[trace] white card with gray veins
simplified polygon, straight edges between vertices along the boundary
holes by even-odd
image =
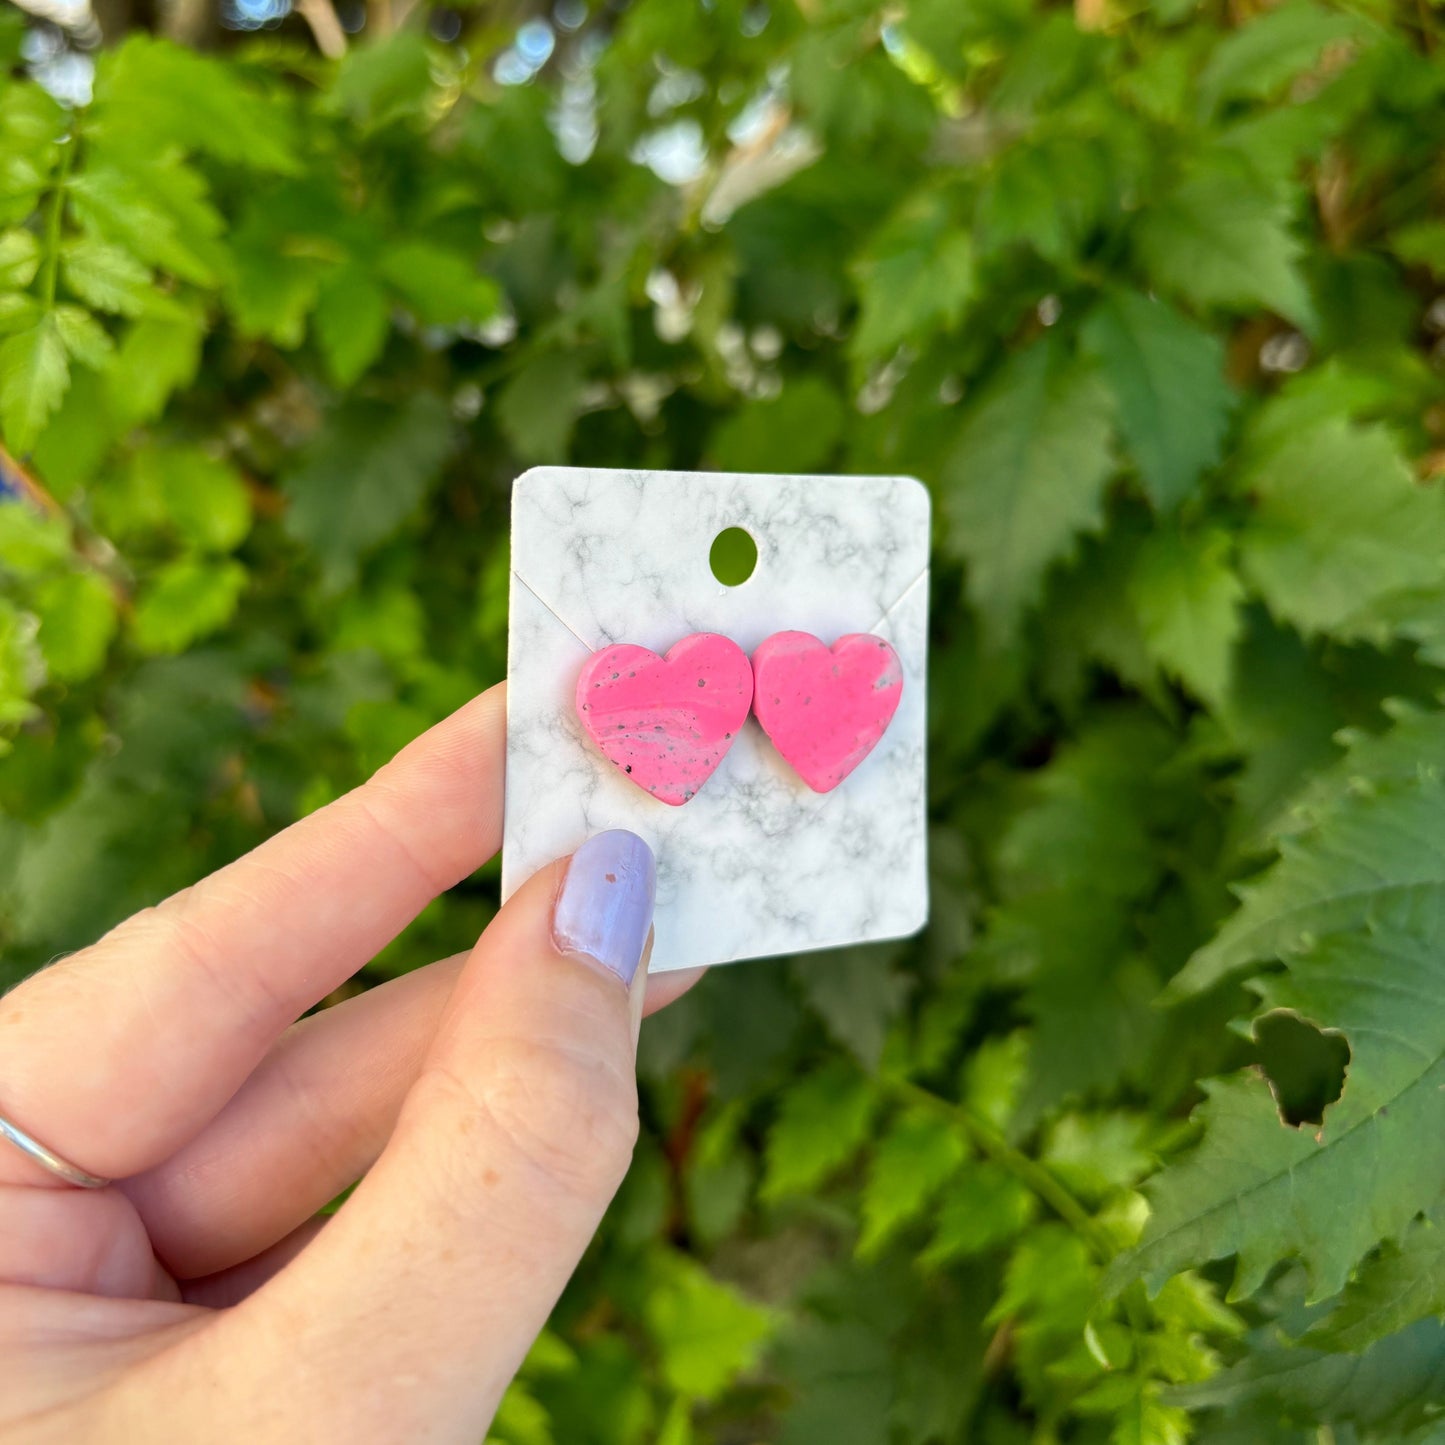
[[[658,472],[542,467],[515,482],[512,507],[506,790],[502,892],[506,898],[532,873],[605,828],[627,828],[647,839],[658,859],[653,972],[907,936],[926,921],[925,709],[930,511],[928,492],[914,479]],[[898,711],[874,751],[833,792],[814,794],[779,756],[751,716],[714,774],[687,804],[668,807],[630,782],[589,740],[574,709],[576,681],[589,652],[622,641],[663,654],[691,632],[716,632],[734,640],[748,655],[769,635],[789,629],[813,633],[829,646],[846,633],[873,633],[890,641],[902,664],[904,683]],[[712,573],[708,554],[719,531],[742,527],[758,545],[756,570],[741,586],[724,586]]]

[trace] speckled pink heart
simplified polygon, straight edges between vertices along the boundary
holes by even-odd
[[[663,658],[643,647],[620,643],[595,652],[583,668],[576,687],[576,706],[584,728],[606,757],[634,783],[663,802],[677,807],[691,799],[717,768],[746,720],[752,700],[753,674],[747,657],[735,643],[716,634],[696,633],[681,640]]]
[[[773,634],[753,652],[754,714],[779,753],[814,791],[824,793],[838,786],[867,757],[885,733],[899,705],[903,684],[901,664],[890,643],[868,633],[843,635],[831,649],[811,634],[793,631]]]

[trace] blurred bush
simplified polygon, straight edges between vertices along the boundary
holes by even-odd
[[[507,1445],[727,1442],[1388,1442],[1442,1439],[1445,1134],[1445,795],[1445,513],[1441,338],[1445,333],[1445,28],[1436,1],[1086,0],[650,0],[540,12],[343,10],[308,0],[300,21],[208,54],[136,32],[89,58],[14,10],[0,15],[0,712],[0,935],[11,980],[337,796],[430,722],[503,674],[508,482],[529,463],[916,473],[938,500],[932,760],[934,925],[915,942],[721,971],[645,1033],[644,1138],[622,1198],[494,1428]],[[495,906],[488,870],[438,903],[361,978],[366,985],[466,945]]]

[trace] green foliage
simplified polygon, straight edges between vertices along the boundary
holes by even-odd
[[[0,982],[20,977],[331,799],[505,669],[507,486],[530,463],[918,474],[937,498],[930,759],[934,921],[919,940],[722,971],[643,1029],[643,1138],[624,1192],[491,1429],[498,1445],[947,1444],[954,1442],[1438,1442],[1445,1373],[1444,1131],[1445,407],[1440,406],[1445,10],[1356,0],[672,3],[595,6],[530,83],[497,78],[513,23],[465,8],[456,41],[433,40],[424,13],[325,62],[300,27],[202,55],[138,33],[98,52],[93,102],[69,110],[22,73],[19,15],[0,16]],[[491,868],[441,899],[360,978],[366,985],[466,947],[496,905]],[[1287,1079],[1268,1043],[1284,1024],[1326,1031],[1335,1076],[1305,1055]],[[1280,1100],[1330,1096],[1346,1051],[1343,1089],[1314,1124],[1285,1123]]]
[[[1363,1264],[1330,1316],[1310,1331],[1305,1342],[1340,1352],[1357,1352],[1427,1316],[1445,1317],[1445,1244],[1439,1226],[1427,1215],[1415,1221],[1400,1235],[1398,1244],[1392,1241],[1382,1247],[1377,1257]]]
[[[1104,485],[1111,471],[1110,420],[1103,389],[1096,376],[1065,356],[1056,343],[1046,340],[1033,343],[1008,361],[969,410],[943,471],[949,549],[968,562],[969,593],[996,643],[1010,642],[1021,616],[1037,593],[1049,565],[1068,555],[1079,532],[1102,526]]]
[[[1119,425],[1137,462],[1149,496],[1160,511],[1171,509],[1189,495],[1201,471],[1217,461],[1233,398],[1223,376],[1223,349],[1218,339],[1164,305],[1130,292],[1106,299],[1091,312],[1082,330],[1083,345],[1096,357],[1115,397]]]

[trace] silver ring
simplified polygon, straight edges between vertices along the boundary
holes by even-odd
[[[39,1165],[70,1184],[89,1189],[96,1189],[108,1186],[113,1181],[89,1173],[63,1159],[0,1114],[0,1135]]]

